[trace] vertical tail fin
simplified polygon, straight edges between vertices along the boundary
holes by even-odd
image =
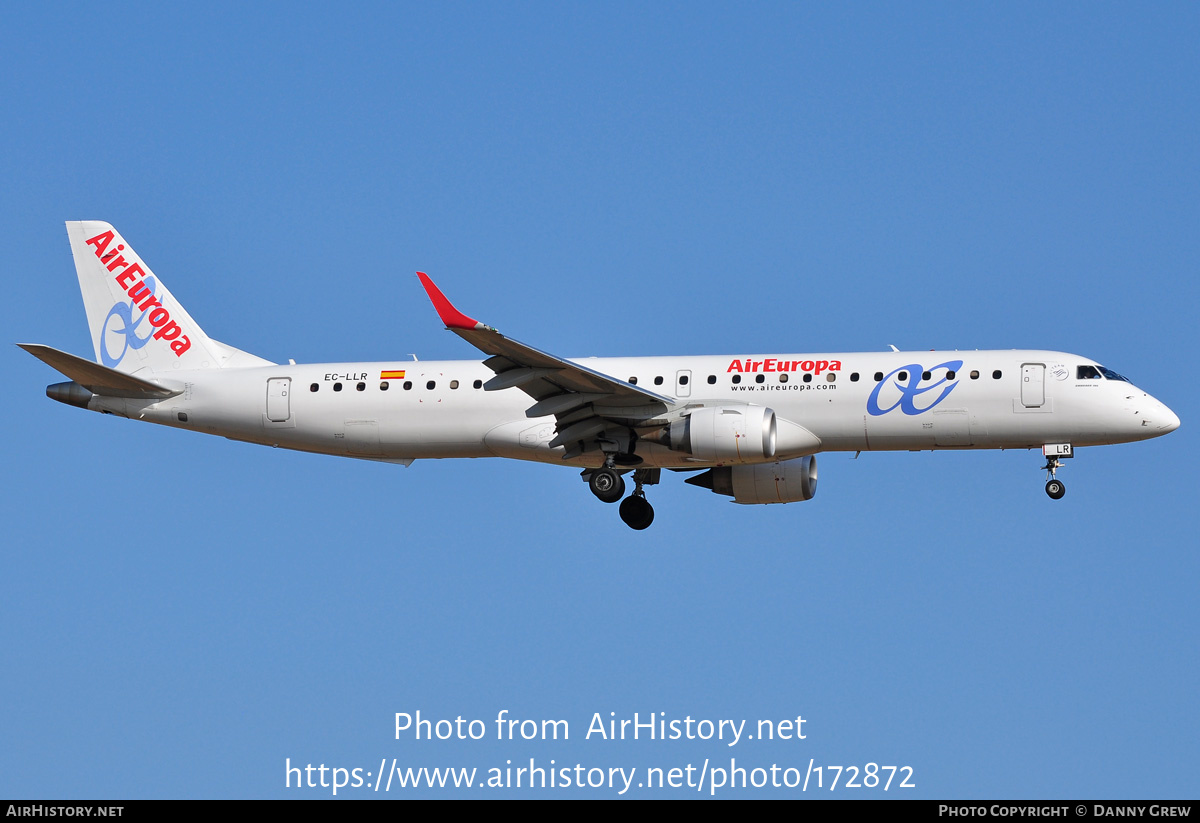
[[[66,223],[98,364],[124,372],[219,368],[225,359],[222,345],[210,339],[115,229],[108,223],[96,221]]]

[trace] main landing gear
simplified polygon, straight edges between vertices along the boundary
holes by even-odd
[[[1065,485],[1055,477],[1055,473],[1061,466],[1060,459],[1056,456],[1049,456],[1047,459],[1047,464],[1042,468],[1048,472],[1048,480],[1045,486],[1046,493],[1052,499],[1057,500],[1062,498],[1065,494]]]
[[[619,511],[622,520],[631,528],[637,530],[643,530],[650,526],[654,518],[654,512],[652,506],[646,499],[639,481],[636,491],[622,502]]]
[[[602,501],[606,503],[613,503],[621,499],[625,490],[625,483],[621,476],[609,466],[591,472],[588,478],[589,486],[593,494]]]
[[[636,490],[620,504],[619,511],[622,520],[632,529],[643,530],[650,526],[654,518],[653,507],[646,499],[642,484],[654,484],[658,482],[659,469],[637,469],[633,474]],[[623,498],[626,487],[624,480],[611,464],[605,467],[585,472],[586,479],[593,494],[603,502],[613,503]]]

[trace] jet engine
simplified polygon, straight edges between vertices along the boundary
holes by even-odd
[[[738,504],[763,504],[797,502],[811,499],[815,494],[817,482],[817,465],[815,455],[795,459],[750,465],[739,465],[714,468],[686,480],[690,484],[710,489],[715,493],[731,496]]]
[[[774,457],[776,449],[777,425],[775,412],[769,408],[752,405],[706,407],[696,409],[687,416],[650,435],[643,435],[642,439],[663,444],[673,450],[686,452],[705,462],[723,463],[757,462]]]

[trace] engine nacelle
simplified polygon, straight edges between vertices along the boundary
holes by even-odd
[[[660,442],[673,450],[684,451],[703,461],[717,463],[757,462],[774,457],[776,450],[777,425],[775,412],[769,408],[751,405],[705,407],[694,410],[690,415],[670,425],[658,437],[646,438],[654,442]]]
[[[688,479],[687,483],[710,489],[716,493],[733,497],[735,502],[741,504],[763,504],[797,502],[811,499],[815,494],[817,482],[817,465],[815,455],[795,459],[750,465],[718,467]]]

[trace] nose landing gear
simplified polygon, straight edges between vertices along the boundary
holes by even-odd
[[[1045,486],[1046,493],[1052,499],[1057,500],[1062,498],[1065,494],[1065,486],[1062,482],[1055,478],[1055,473],[1061,466],[1059,458],[1055,456],[1051,456],[1047,458],[1047,464],[1042,468],[1048,472],[1048,480]]]
[[[1047,482],[1045,488],[1047,495],[1054,500],[1061,499],[1065,494],[1065,485],[1055,477],[1056,472],[1062,465],[1060,460],[1074,456],[1073,449],[1070,443],[1058,443],[1056,444],[1047,444],[1042,447],[1042,452],[1048,461],[1042,470],[1047,471]]]

